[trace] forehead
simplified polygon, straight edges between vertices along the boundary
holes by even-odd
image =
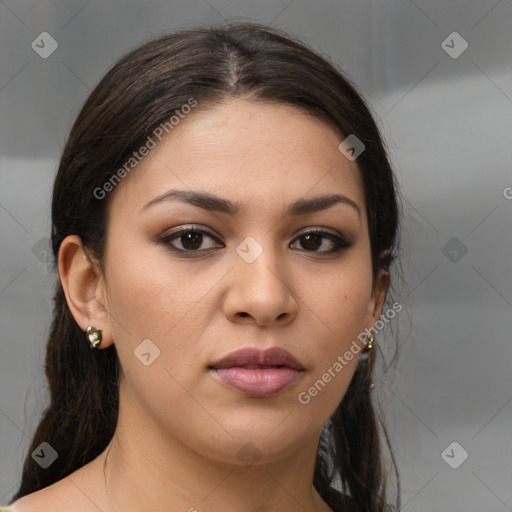
[[[156,145],[118,185],[112,198],[112,209],[127,208],[138,211],[147,202],[170,189],[209,191],[258,211],[264,206],[282,211],[283,202],[287,204],[298,198],[329,193],[342,193],[358,203],[364,215],[364,194],[360,172],[355,161],[350,161],[337,149],[343,137],[327,123],[295,107],[236,99],[230,99],[216,105],[201,107],[200,102],[193,112],[183,117],[161,141],[156,140]]]

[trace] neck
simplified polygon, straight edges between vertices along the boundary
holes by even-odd
[[[133,401],[125,408],[121,400],[117,428],[111,443],[92,464],[99,485],[102,489],[95,499],[96,504],[104,511],[139,510],[198,512],[259,512],[263,511],[332,512],[314,488],[312,482],[318,442],[318,437],[302,444],[300,448],[285,458],[263,464],[247,465],[214,460],[206,457],[187,446],[168,433],[163,431],[140,410],[134,410]]]

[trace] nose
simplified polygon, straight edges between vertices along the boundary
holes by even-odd
[[[285,268],[286,262],[269,248],[265,248],[262,253],[250,264],[237,254],[234,255],[234,267],[229,274],[229,286],[223,306],[226,317],[234,323],[255,323],[261,327],[284,326],[293,321],[298,311],[298,306],[290,272]]]

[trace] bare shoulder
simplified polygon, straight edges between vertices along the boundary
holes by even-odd
[[[9,508],[13,512],[38,512],[51,510],[57,512],[64,510],[69,501],[69,496],[70,490],[65,478],[55,484],[23,497],[11,504]]]
[[[90,497],[95,496],[95,490],[89,486],[88,482],[73,474],[45,488],[21,498],[13,503],[9,507],[12,512],[68,512],[72,510],[75,512],[83,512],[98,511],[98,507]]]

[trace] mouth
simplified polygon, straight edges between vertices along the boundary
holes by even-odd
[[[231,353],[209,366],[213,377],[219,379],[222,383],[243,393],[248,396],[257,397],[269,397],[283,392],[297,382],[305,370],[301,363],[290,353],[279,347],[272,347],[266,350],[262,350],[254,348],[245,348]]]

